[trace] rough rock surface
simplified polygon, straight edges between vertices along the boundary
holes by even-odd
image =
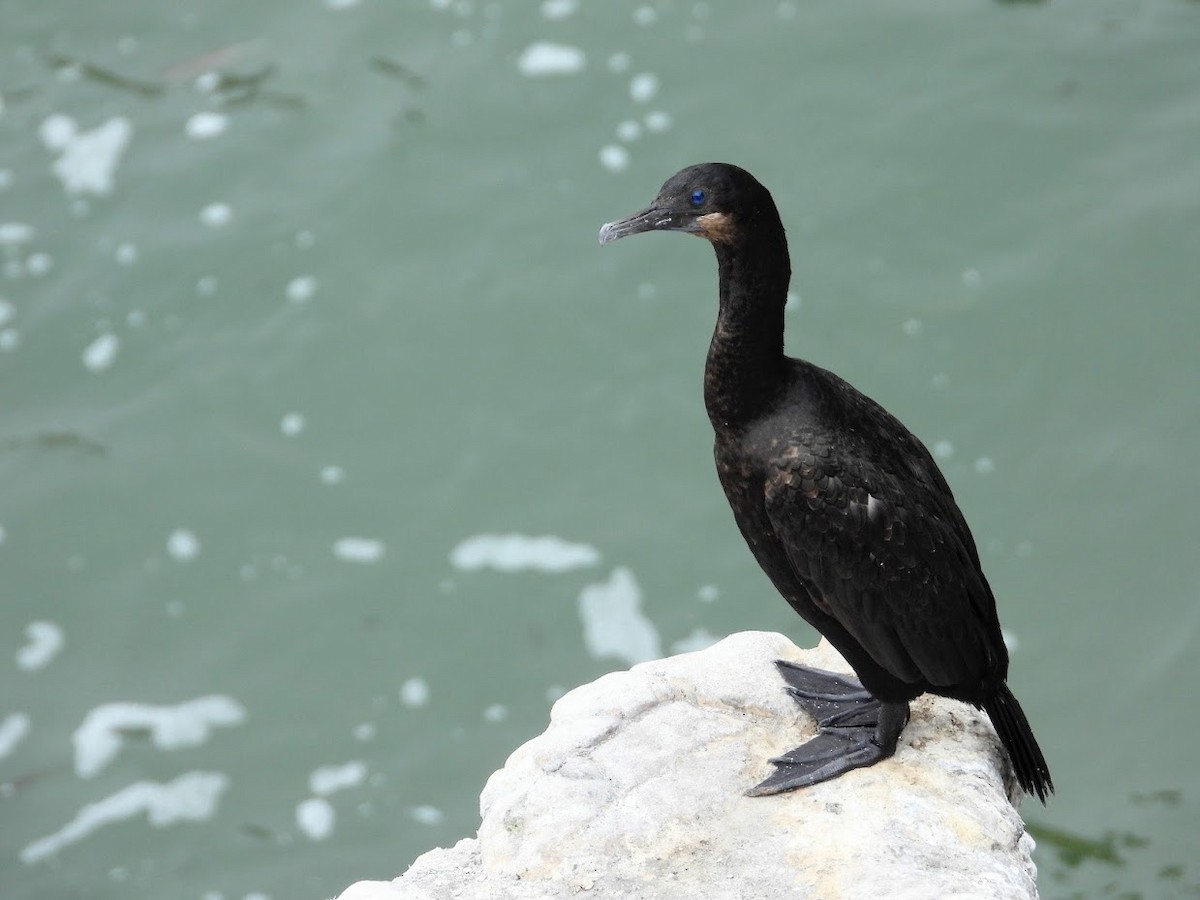
[[[941,898],[1036,899],[1032,843],[1012,802],[1016,790],[987,718],[963,703],[925,696],[916,702],[894,758],[821,785],[774,797],[749,798],[742,793],[771,772],[767,759],[804,742],[816,726],[787,696],[771,661],[780,657],[835,671],[850,671],[828,644],[804,652],[778,633],[741,633],[700,652],[644,663],[575,689],[555,703],[547,731],[516,750],[482,791],[479,837],[424,854],[394,882],[360,882],[347,889],[338,900],[516,900],[577,897],[684,898],[889,898],[893,900]]]

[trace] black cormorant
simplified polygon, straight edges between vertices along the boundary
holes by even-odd
[[[776,771],[749,793],[772,794],[814,784],[892,756],[909,714],[909,702],[926,691],[970,703],[987,712],[1011,761],[1020,787],[1044,801],[1053,787],[1047,764],[1018,702],[1005,684],[1009,661],[992,595],[969,528],[944,478],[925,446],[886,410],[833,373],[783,353],[784,312],[791,269],[785,231],[771,195],[752,175],[734,165],[711,163],[686,167],[666,182],[649,208],[600,229],[600,244],[650,230],[686,232],[710,241],[719,266],[719,311],[705,366],[703,398],[714,430],[716,468],[738,526],[757,561],[789,604],[836,647],[857,673],[859,681],[783,662],[777,663],[793,697],[818,720],[818,736],[773,761]]]

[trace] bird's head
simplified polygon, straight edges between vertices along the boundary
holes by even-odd
[[[603,245],[629,235],[655,230],[684,232],[705,238],[716,246],[735,245],[754,238],[761,228],[782,230],[776,208],[768,191],[749,173],[734,165],[723,163],[704,163],[687,167],[667,180],[650,206],[626,218],[604,224],[599,233],[599,243]]]

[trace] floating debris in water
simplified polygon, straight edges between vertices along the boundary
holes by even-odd
[[[33,671],[41,669],[48,665],[61,650],[65,642],[62,629],[53,622],[38,619],[25,627],[25,635],[28,643],[19,649],[16,655],[16,661],[19,668],[25,671]]]
[[[430,690],[426,681],[419,677],[412,677],[403,683],[399,691],[400,698],[403,705],[412,708],[422,707],[428,704],[430,697]]]
[[[210,227],[221,227],[229,223],[232,217],[232,209],[228,204],[221,202],[214,202],[204,207],[200,212],[199,217],[202,223]]]
[[[35,237],[35,228],[27,224],[18,222],[5,222],[0,224],[0,246],[13,246],[29,242]]]
[[[119,346],[119,339],[115,334],[107,333],[101,335],[91,342],[84,350],[82,354],[82,361],[86,368],[94,372],[102,371],[110,367],[115,360]]]
[[[648,130],[658,133],[664,132],[671,127],[672,121],[670,114],[664,111],[655,110],[647,113],[644,117],[644,122]]]
[[[641,135],[641,124],[635,120],[625,120],[618,124],[616,131],[618,139],[628,143],[637,140]]]
[[[545,0],[541,5],[541,13],[544,18],[552,21],[565,19],[577,12],[578,4],[577,0]]]
[[[334,809],[328,801],[322,798],[309,798],[298,804],[295,813],[296,828],[312,841],[319,841],[328,838],[333,832],[336,820],[336,815]]]
[[[414,89],[422,89],[425,85],[425,78],[400,61],[385,56],[374,56],[369,61],[370,66],[378,72],[401,81]]]
[[[630,55],[624,52],[619,52],[611,55],[607,61],[607,66],[610,71],[615,74],[621,74],[628,70],[632,61]]]
[[[291,412],[284,415],[280,422],[280,431],[284,436],[291,437],[298,435],[306,428],[306,420],[303,414],[296,412]]]
[[[180,561],[189,561],[195,558],[200,550],[200,543],[194,532],[184,528],[180,528],[171,532],[167,539],[167,552],[174,559]]]
[[[196,771],[187,773],[169,782],[139,781],[98,802],[84,806],[71,822],[55,833],[32,842],[20,851],[20,860],[29,866],[38,863],[52,856],[68,845],[78,842],[102,826],[130,819],[145,812],[152,827],[163,827],[182,821],[203,821],[213,817],[221,794],[229,787],[229,777],[221,773]]]
[[[25,261],[25,270],[28,275],[35,277],[39,277],[49,272],[53,265],[53,259],[48,253],[33,253]]]
[[[13,751],[28,734],[30,730],[30,720],[27,714],[21,713],[12,713],[5,716],[0,722],[0,760],[9,756]]]
[[[52,168],[68,194],[109,195],[112,191],[116,168],[132,137],[133,129],[129,120],[123,117],[114,117],[91,131],[80,132],[73,117],[55,113],[44,120],[39,129],[41,140],[48,150],[59,154]]]
[[[599,159],[602,166],[609,171],[618,172],[625,170],[628,166],[630,161],[630,155],[628,150],[620,145],[611,144],[602,147],[599,153]]]
[[[648,27],[652,25],[657,21],[658,15],[656,10],[651,6],[647,6],[638,7],[634,12],[633,17],[635,24],[644,27]]]
[[[583,50],[574,46],[544,42],[538,42],[528,46],[521,54],[517,63],[519,71],[527,77],[541,77],[574,74],[583,70],[586,64],[586,56]]]
[[[83,722],[73,735],[76,774],[83,779],[93,777],[114,759],[131,733],[146,734],[159,750],[172,750],[202,745],[216,727],[231,727],[242,723],[246,717],[245,709],[233,698],[223,695],[209,695],[172,706],[121,702],[103,704],[89,711]]]
[[[318,284],[316,278],[310,275],[295,277],[288,284],[285,291],[287,299],[293,303],[302,303],[308,301],[315,294]]]
[[[228,116],[224,114],[210,111],[203,111],[194,114],[188,118],[185,127],[185,132],[188,137],[197,140],[208,140],[221,135],[226,131],[228,124]]]
[[[418,823],[431,826],[439,824],[443,821],[444,815],[442,811],[434,806],[426,805],[420,805],[410,809],[410,815]]]
[[[594,658],[617,657],[630,665],[662,657],[661,639],[655,627],[641,610],[642,593],[631,571],[624,567],[617,567],[608,581],[586,586],[579,596],[579,608],[584,627],[584,641],[588,651]]]
[[[489,568],[508,573],[530,570],[557,573],[595,565],[600,561],[600,553],[593,547],[586,544],[569,542],[555,536],[532,537],[516,533],[506,534],[482,534],[464,540],[453,549],[450,556],[451,563],[457,569],[468,571]]]
[[[46,60],[49,65],[57,70],[61,77],[66,75],[66,80],[76,80],[83,78],[98,84],[147,97],[157,96],[162,93],[165,87],[162,83],[145,81],[128,76],[86,60],[62,54],[47,54]]]
[[[137,261],[138,255],[137,247],[133,243],[126,242],[118,245],[114,253],[114,258],[118,264],[127,266],[131,265]]]
[[[366,780],[367,766],[362,761],[351,761],[342,765],[321,767],[313,771],[310,776],[309,783],[311,792],[318,796],[328,796],[336,792],[361,785]]]
[[[358,563],[370,563],[375,562],[382,558],[385,552],[385,547],[382,541],[375,539],[359,537],[345,537],[336,541],[333,546],[333,552],[336,557],[344,561]]]
[[[633,101],[639,103],[645,103],[652,99],[657,94],[659,83],[657,76],[651,73],[641,73],[634,76],[630,83],[629,90],[630,96]]]

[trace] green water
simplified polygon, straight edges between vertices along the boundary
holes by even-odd
[[[890,407],[935,449],[973,527],[1015,647],[1010,680],[1036,727],[1059,789],[1048,810],[1027,803],[1045,898],[1200,896],[1197,689],[1200,684],[1200,501],[1195,465],[1200,456],[1200,5],[1190,1],[597,3],[77,3],[0,0],[0,750],[0,896],[7,898],[323,898],[359,878],[393,878],[423,851],[474,833],[481,784],[517,745],[544,729],[550,698],[660,645],[663,653],[750,628],[816,639],[771,590],[738,537],[713,473],[699,377],[715,310],[715,261],[701,242],[661,234],[598,249],[597,226],[644,205],[667,176],[689,162],[720,158],[750,167],[774,191],[793,242],[789,350],[834,369]],[[588,641],[578,598],[592,584],[639,589],[643,650],[603,656]],[[581,547],[565,570],[467,568],[452,553],[470,538],[492,534],[554,536]],[[73,740],[90,712],[121,701],[168,711],[124,718],[110,755],[81,766]],[[537,41],[570,47],[559,74],[526,74]],[[220,723],[180,711],[215,696]],[[330,786],[309,783],[316,769],[349,765]]]

